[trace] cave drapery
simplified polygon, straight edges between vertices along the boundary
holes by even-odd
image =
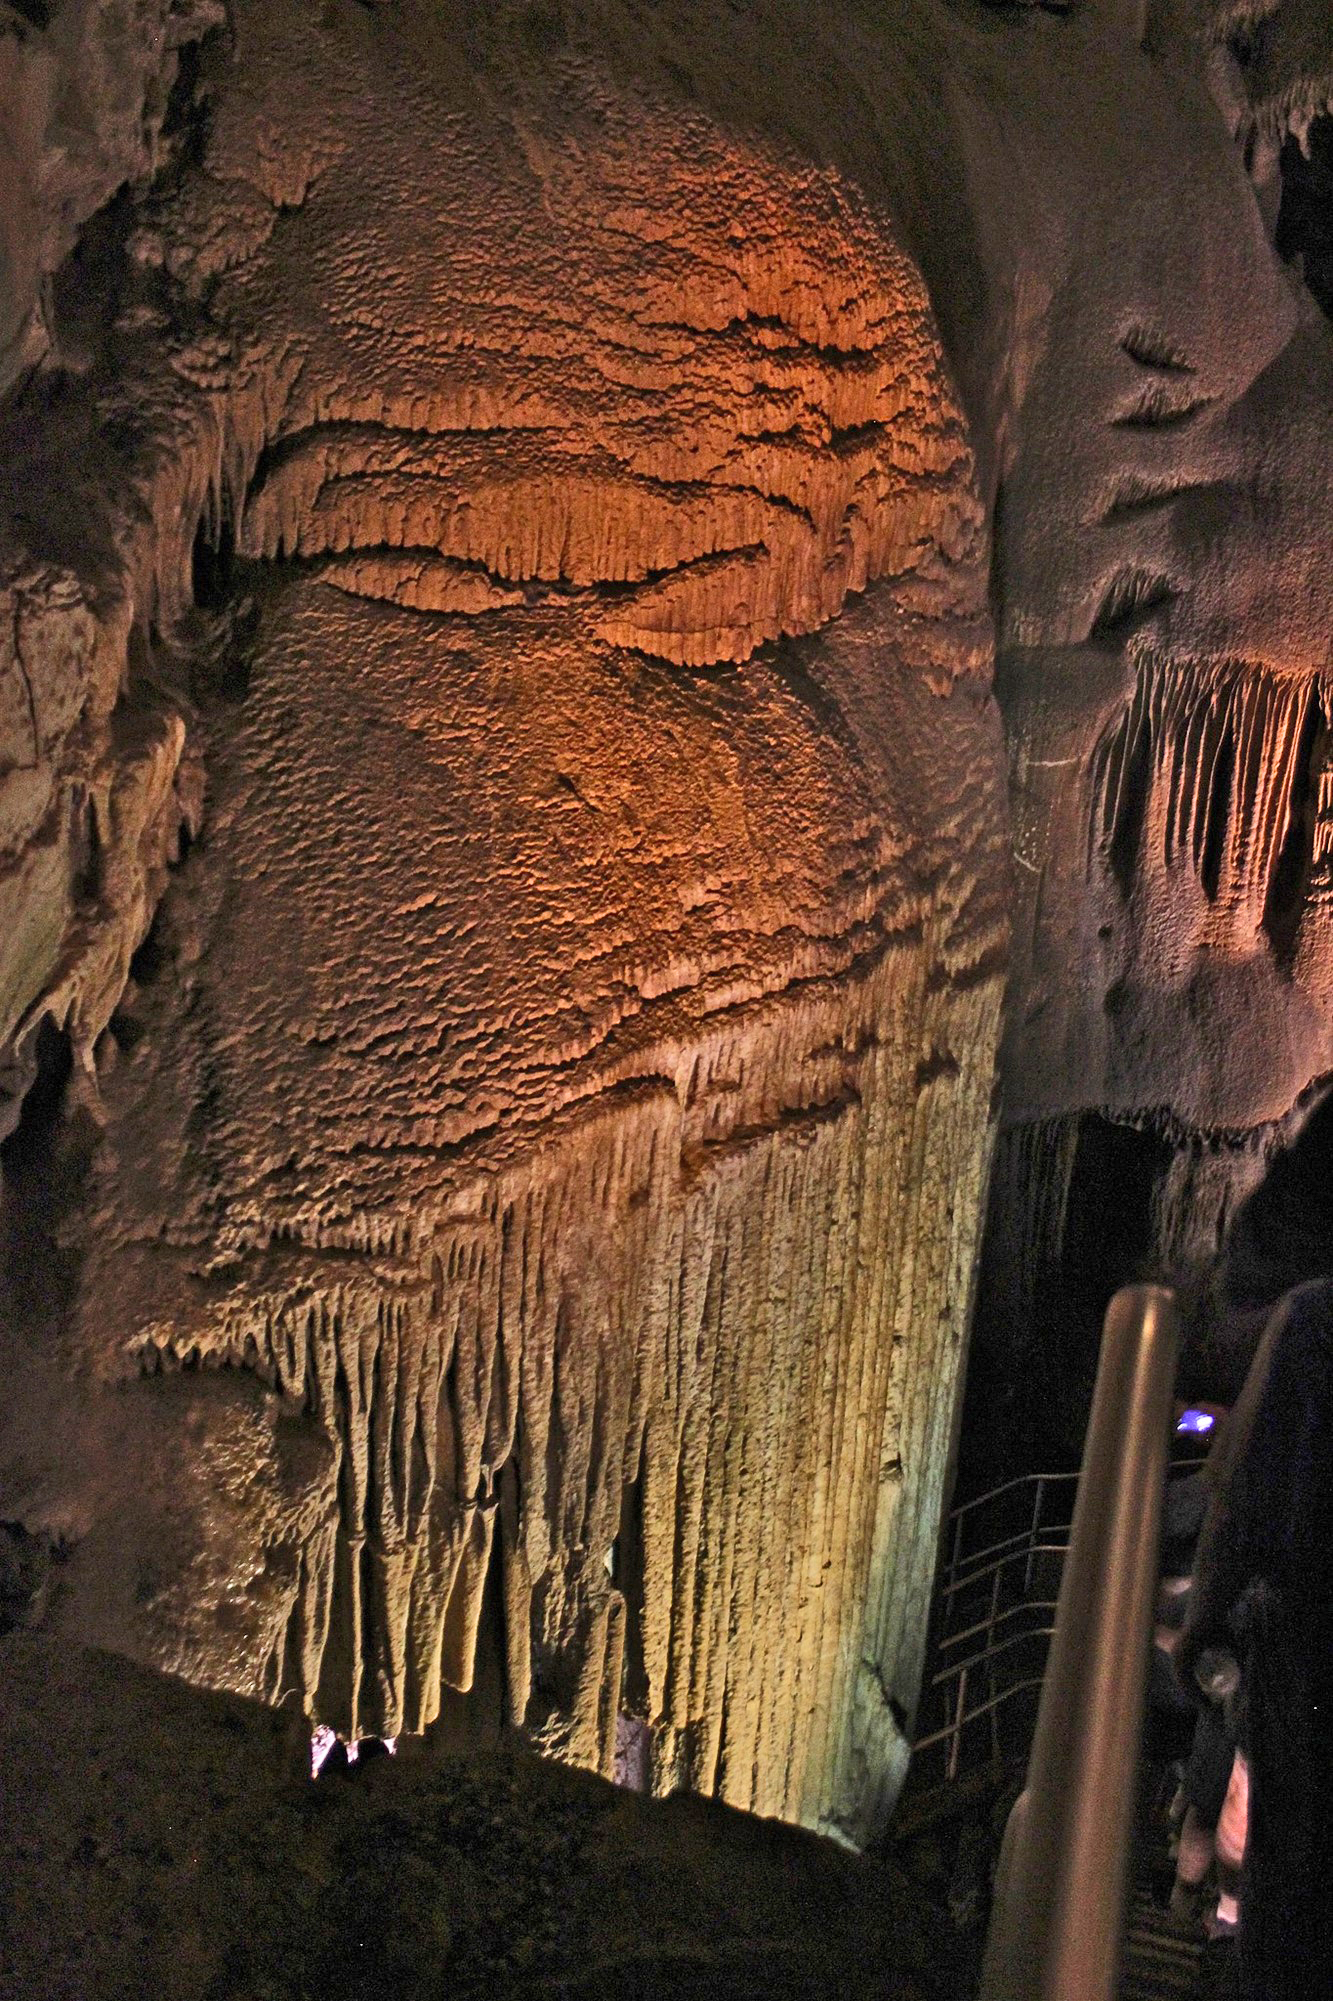
[[[609,1771],[622,1714],[647,1725],[653,1787],[687,1786],[862,1842],[884,1825],[906,1757],[996,1134],[979,1337],[995,1424],[1061,1389],[1043,1328],[1090,1160],[1128,1204],[1116,1255],[1194,1256],[1330,1058],[1330,330],[1292,257],[1310,189],[1281,206],[1282,169],[1328,107],[1333,40],[1316,7],[874,5],[387,2],[68,1],[0,24],[0,153],[17,191],[0,222],[0,1081],[5,1118],[0,1515],[63,1552],[47,1623],[211,1687],[282,1701],[346,1732],[444,1728],[480,1693],[537,1747]]]

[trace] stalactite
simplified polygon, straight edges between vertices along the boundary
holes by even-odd
[[[1274,1129],[1262,1128],[1242,1135],[1188,1136],[1178,1146],[1154,1198],[1154,1229],[1163,1274],[1187,1280],[1208,1270],[1223,1246],[1228,1222],[1241,1201],[1261,1179],[1278,1139]]]
[[[1077,1150],[1079,1118],[1075,1115],[1034,1121],[1003,1129],[998,1142],[990,1185],[987,1248],[988,1285],[1018,1329],[1030,1330],[1037,1323],[1039,1306],[1060,1268],[1070,1185]]]
[[[245,1312],[230,1306],[192,1347],[186,1366],[257,1371],[327,1428],[339,1463],[337,1516],[302,1553],[281,1630],[268,1650],[319,1718],[355,1735],[421,1730],[436,1716],[444,1687],[468,1688],[492,1539],[500,1540],[512,1709],[541,1745],[579,1762],[609,1765],[621,1695],[625,1599],[606,1571],[631,1482],[643,1492],[642,1563],[634,1608],[656,1785],[690,1784],[766,1813],[820,1820],[862,1837],[883,1815],[897,1772],[883,1745],[909,1714],[933,1556],[934,1490],[947,1453],[982,1174],[983,1072],[965,1055],[994,1036],[996,991],[931,982],[933,952],[915,939],[889,948],[857,989],[854,1018],[836,992],[727,1024],[682,1057],[677,1084],[586,1120],[535,1160],[479,1184],[463,1224],[417,1218],[419,1272],[395,1298],[358,1279],[318,1298],[259,1295]],[[862,1046],[840,1094],[793,1106],[820,1068],[816,1051]],[[963,1059],[918,1085],[923,1053],[946,1041]],[[164,1332],[139,1343],[138,1366],[159,1370],[172,1343]],[[920,1302],[929,1298],[947,1335],[942,1345],[920,1341]]]
[[[1310,776],[1301,766],[1312,716],[1321,720],[1325,737],[1333,717],[1333,681],[1285,678],[1239,665],[1224,670],[1149,653],[1142,656],[1132,700],[1097,748],[1093,778],[1095,851],[1109,857],[1122,850],[1130,871],[1191,872],[1238,941],[1250,941],[1261,926],[1299,797]],[[1317,775],[1321,803],[1313,839],[1315,861],[1327,851],[1327,769]]]
[[[792,184],[793,215],[759,250],[731,238],[652,315],[628,281],[554,339],[536,314],[507,389],[484,342],[475,366],[440,365],[433,317],[369,387],[339,348],[323,357],[239,322],[140,361],[125,486],[110,500],[123,647],[162,661],[179,770],[185,714],[208,763],[211,818],[160,919],[167,978],[127,993],[114,1025],[126,1052],[103,1076],[108,1139],[74,1320],[117,1395],[198,1386],[269,1434],[256,1446],[257,1546],[204,1488],[207,1590],[185,1569],[135,1612],[135,1648],[194,1679],[288,1700],[350,1734],[423,1730],[472,1689],[499,1619],[505,1713],[542,1750],[610,1771],[622,1710],[647,1729],[647,1776],[865,1839],[884,1822],[900,1777],[915,1693],[984,1179],[1003,955],[998,764],[984,601],[985,531],[965,436],[911,263],[852,203]],[[227,309],[211,235],[186,204],[183,224],[148,206],[135,254],[200,315]],[[419,737],[368,787],[367,737],[331,752],[361,674],[370,704]],[[559,221],[594,293],[612,283],[583,240],[607,199],[596,184]],[[634,1576],[611,1576],[629,1491],[640,1496]],[[119,997],[108,979],[79,1019],[94,1041]],[[836,647],[803,655],[793,641],[844,612]],[[260,636],[240,660],[231,633],[243,590]],[[152,914],[146,894],[116,942],[127,964]],[[743,681],[678,672],[748,662]],[[719,138],[718,172],[751,175]]]

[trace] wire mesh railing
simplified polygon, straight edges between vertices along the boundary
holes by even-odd
[[[1026,1756],[1045,1669],[1078,1489],[1077,1471],[1044,1471],[1013,1478],[953,1509],[948,1520],[945,1559],[937,1582],[929,1665],[922,1690],[914,1749],[919,1779],[955,1780],[985,1763],[997,1767]],[[1174,1461],[1170,1477],[1189,1475],[1204,1462],[1198,1455]]]
[[[940,1761],[940,1777],[951,1782],[980,1762],[1003,1763],[1009,1735],[1017,1738],[1016,1755],[1025,1748],[1044,1671],[1077,1487],[1077,1473],[1039,1472],[1011,1480],[951,1512],[947,1555],[937,1589],[931,1668],[923,1688],[914,1753]]]

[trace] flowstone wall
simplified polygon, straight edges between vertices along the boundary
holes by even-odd
[[[1328,27],[1310,7],[839,5],[393,3],[122,9],[66,6],[9,21],[0,48],[25,205],[3,268],[0,1035],[7,1070],[0,1509],[28,1551],[58,1552],[44,1622],[211,1686],[295,1705],[344,1732],[511,1727],[545,1750],[609,1771],[619,1740],[645,1746],[652,1787],[688,1786],[864,1841],[885,1821],[910,1733],[996,1118],[1003,1114],[970,1435],[1031,1436],[1030,1414],[1079,1404],[1081,1360],[1052,1304],[1095,1153],[1125,1254],[1204,1244],[1267,1136],[1330,1068],[1328,453],[1333,343],[1292,251],[1291,155],[1329,100]]]
[[[647,1730],[649,1777],[863,1838],[883,1821],[904,1761],[956,1397],[986,1159],[1005,940],[1005,810],[986,603],[988,544],[967,435],[918,271],[885,210],[836,165],[813,167],[783,134],[684,103],[651,45],[601,56],[487,9],[244,9],[197,56],[163,126],[170,163],[83,235],[84,282],[56,286],[52,354],[18,384],[8,406],[10,625],[31,723],[12,853],[14,1062],[48,1064],[11,1141],[6,1513],[67,1549],[50,1621],[210,1685],[297,1703],[350,1734],[453,1725],[470,1690],[543,1749],[610,1771],[619,1730]],[[90,325],[83,373],[59,365],[61,298]]]

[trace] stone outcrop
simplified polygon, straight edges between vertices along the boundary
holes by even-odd
[[[5,1423],[7,1508],[72,1548],[54,1621],[209,1685],[300,1702],[342,1731],[416,1731],[499,1683],[505,1720],[545,1750],[609,1771],[621,1716],[646,1735],[651,1786],[686,1786],[863,1839],[883,1822],[903,1766],[958,1386],[985,1167],[1005,943],[1004,803],[986,607],[988,543],[967,434],[918,272],[885,207],[836,164],[813,171],[779,130],[680,106],[650,46],[616,60],[558,43],[534,63],[486,10],[291,11],[240,10],[199,66],[195,138],[107,246],[99,360],[77,387],[39,370],[12,404],[17,615],[32,683],[84,694],[45,756],[51,870],[71,884],[65,908],[15,875],[17,905],[49,928],[17,973],[20,1052],[55,1021],[74,1050],[58,1138],[20,1130],[11,1177],[11,1267],[43,1265],[48,1296],[11,1284],[11,1366],[25,1387]],[[80,874],[59,851],[70,812],[84,814]],[[133,722],[146,744],[132,796],[121,741]],[[12,844],[18,868],[43,846],[27,826]]]
[[[90,220],[126,186],[147,187],[173,149],[168,116],[181,58],[225,18],[219,0],[12,0],[0,16],[0,168],[6,194],[0,219],[0,394],[27,369],[52,355],[55,334],[53,286]],[[63,365],[85,366],[90,356],[63,326],[55,355]]]
[[[0,1814],[0,1994],[8,2001],[134,2001],[147,1991],[172,2001],[236,1994],[291,2001],[313,1994],[388,2001],[402,1993],[459,2000],[557,1993],[590,2001],[632,1994],[654,2001],[689,1993],[745,2001],[759,1989],[781,2001],[819,2001],[872,1990],[890,2001],[951,2001],[960,1989],[944,1919],[901,1874],[809,1835],[693,1798],[651,1802],[527,1755],[384,1757],[349,1776],[310,1783],[290,1718],[234,1698],[206,1694],[110,1657],[26,1639],[0,1642],[0,1729],[5,1747]]]
[[[974,427],[996,518],[997,687],[1009,750],[1015,867],[1014,944],[1003,1069],[1004,1124],[983,1264],[977,1390],[965,1434],[1014,1470],[1079,1447],[1103,1305],[1130,1270],[1174,1277],[1210,1256],[1228,1214],[1333,1064],[1333,952],[1328,895],[1330,756],[1329,426],[1333,340],[1291,257],[1319,234],[1282,190],[1326,100],[1333,42],[1326,10],[1282,6],[1254,10],[1148,7],[1133,34],[1116,38],[1099,8],[974,36],[953,72],[962,194],[987,284],[960,283],[940,190],[922,189],[911,230]]]

